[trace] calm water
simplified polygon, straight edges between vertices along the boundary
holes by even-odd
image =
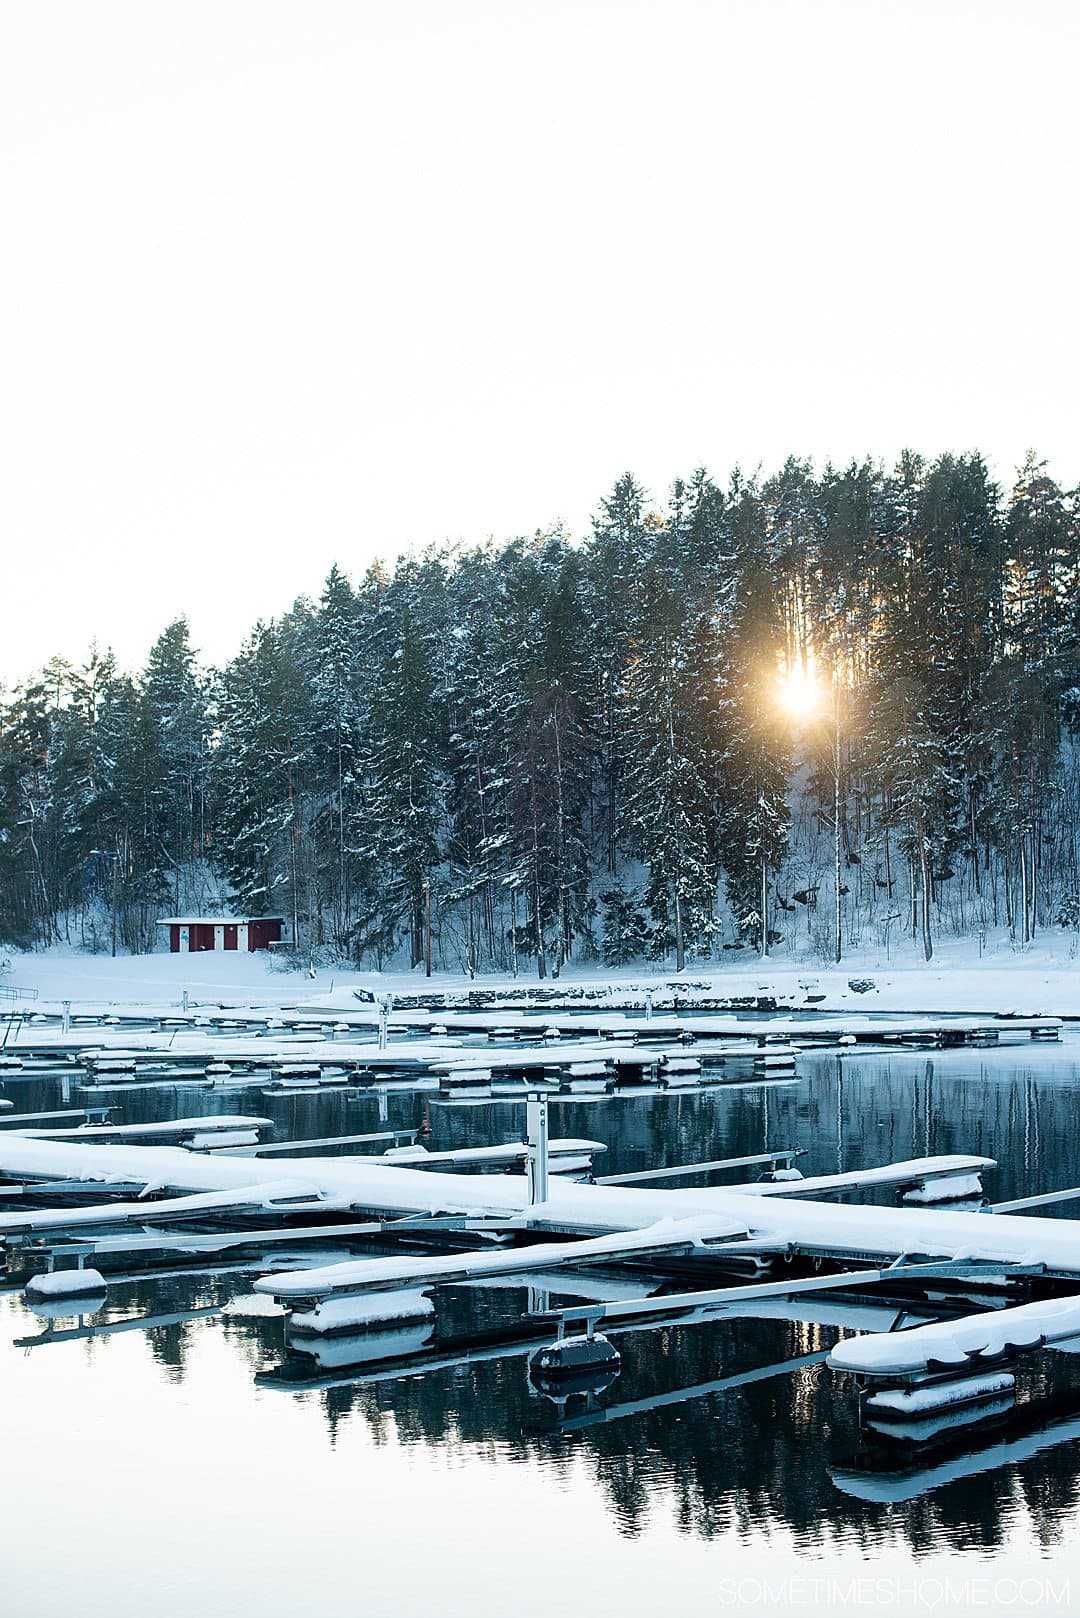
[[[287,1356],[280,1320],[181,1318],[251,1290],[252,1271],[171,1275],[114,1285],[94,1324],[163,1316],[153,1328],[24,1347],[45,1325],[14,1293],[0,1297],[4,1445],[0,1465],[0,1610],[14,1615],[318,1613],[505,1615],[569,1609],[626,1614],[706,1611],[1031,1610],[1041,1589],[1044,1611],[1080,1611],[1080,1358],[1047,1354],[1020,1373],[1027,1417],[901,1468],[857,1433],[852,1387],[818,1363],[838,1329],[766,1318],[620,1334],[621,1374],[607,1389],[557,1402],[532,1389],[524,1350],[382,1381]],[[993,1200],[1080,1182],[1080,1039],[1057,1046],[1020,1045],[987,1052],[805,1059],[798,1083],[554,1104],[553,1131],[607,1141],[603,1172],[804,1145],[803,1172],[826,1172],[932,1152],[977,1151],[1001,1161],[986,1185]],[[223,1110],[267,1113],[293,1136],[414,1127],[424,1119],[425,1100],[417,1095],[268,1097],[250,1091],[148,1090],[111,1096],[126,1121]],[[521,1138],[523,1108],[506,1103],[430,1105],[431,1148]],[[437,1336],[449,1339],[511,1322],[528,1304],[526,1288],[440,1293]],[[20,1111],[58,1104],[58,1084],[44,1077],[7,1086]],[[713,1385],[751,1372],[765,1373],[733,1387]],[[854,1593],[854,1575],[877,1582]]]

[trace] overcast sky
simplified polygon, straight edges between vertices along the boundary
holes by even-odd
[[[0,0],[0,599],[0,678],[25,674],[56,651],[80,660],[93,636],[136,665],[162,626],[184,609],[207,657],[224,660],[254,621],[317,589],[333,559],[358,576],[373,557],[445,539],[504,538],[562,521],[582,533],[600,495],[628,467],[662,500],[671,478],[702,463],[723,479],[735,463],[772,469],[789,453],[832,458],[981,447],[1004,484],[1031,445],[1066,485],[1080,481],[1077,393],[1077,5],[1049,0],[541,0]]]

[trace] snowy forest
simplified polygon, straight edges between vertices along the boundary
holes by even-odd
[[[201,666],[182,618],[166,626],[137,675],[97,648],[81,668],[57,658],[0,702],[0,941],[28,948],[61,941],[111,951],[154,948],[157,917],[229,905],[286,919],[293,957],[382,967],[558,974],[565,963],[659,961],[677,969],[739,950],[837,960],[859,945],[907,947],[930,959],[936,938],[1006,927],[1020,947],[1048,928],[1080,928],[1080,501],[1030,455],[1010,493],[996,488],[979,454],[944,455],[931,463],[906,452],[893,471],[871,461],[819,473],[795,458],[771,477],[734,474],[723,488],[698,470],[655,506],[630,473],[601,501],[587,538],[556,529],[505,543],[443,546],[351,578],[335,566],[318,600],[299,599],[279,620],[259,623],[224,668]]]

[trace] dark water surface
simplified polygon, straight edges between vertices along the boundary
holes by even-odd
[[[0,1297],[3,1448],[0,1454],[0,1611],[14,1615],[294,1614],[457,1615],[827,1611],[1080,1611],[1080,1358],[1046,1352],[1019,1371],[1022,1410],[1007,1423],[917,1457],[880,1449],[858,1433],[853,1386],[820,1363],[839,1327],[759,1317],[620,1334],[621,1375],[604,1390],[556,1401],[531,1387],[525,1350],[374,1382],[366,1369],[323,1368],[323,1386],[297,1384],[279,1319],[176,1318],[251,1291],[252,1269],[178,1274],[114,1284],[95,1326],[146,1315],[167,1318],[154,1328],[23,1347],[46,1324],[14,1292]],[[974,1151],[1000,1160],[986,1187],[993,1201],[1080,1183],[1080,1039],[948,1053],[803,1057],[797,1083],[552,1103],[552,1132],[607,1141],[602,1173],[802,1145],[804,1173],[824,1173],[930,1153]],[[521,1139],[524,1107],[504,1102],[447,1106],[415,1094],[266,1097],[258,1090],[147,1089],[110,1094],[125,1122],[229,1110],[273,1115],[284,1137],[431,1125],[431,1149]],[[527,1288],[440,1292],[439,1338],[511,1323],[530,1301]],[[20,1111],[59,1105],[59,1081],[45,1077],[8,1084]]]

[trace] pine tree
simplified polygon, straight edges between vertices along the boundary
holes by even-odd
[[[308,762],[309,715],[286,634],[275,624],[258,623],[238,656],[223,671],[217,696],[219,734],[213,769],[217,827],[212,849],[215,865],[229,881],[238,900],[254,915],[285,914],[291,926],[294,948],[300,945],[309,910],[305,890],[305,779]]]
[[[142,677],[142,722],[147,726],[145,768],[150,823],[147,829],[150,859],[163,895],[170,892],[173,909],[179,911],[185,902],[185,889],[191,887],[206,849],[210,727],[207,684],[197,666],[186,619],[181,617],[167,627],[152,647]]]
[[[628,471],[618,480],[594,519],[592,539],[586,550],[585,609],[589,624],[589,727],[597,741],[600,794],[598,831],[603,843],[605,869],[614,875],[618,862],[618,831],[621,814],[621,779],[625,763],[622,740],[632,592],[645,550],[648,521],[645,491]]]
[[[902,828],[902,846],[912,864],[912,924],[917,916],[926,961],[933,955],[930,916],[932,859],[936,847],[940,847],[940,827],[947,817],[949,800],[956,783],[948,768],[944,744],[932,727],[927,696],[917,680],[904,675],[883,686],[868,715],[865,737],[866,762],[884,802],[884,822]]]
[[[329,934],[338,952],[346,949],[352,925],[353,871],[349,829],[360,813],[360,756],[362,741],[357,662],[362,649],[360,608],[349,581],[336,565],[329,572],[318,604],[297,644],[297,669],[310,705],[311,750],[312,832],[316,861],[330,895]],[[321,909],[315,919],[317,940],[322,943],[324,932]]]
[[[425,957],[426,888],[439,861],[443,777],[438,747],[430,648],[425,642],[411,569],[400,568],[374,615],[362,693],[366,715],[361,761],[363,784],[358,819],[351,832],[364,873],[364,894],[356,939],[358,950],[373,948],[380,959],[393,952],[403,928],[414,967]]]
[[[765,514],[755,485],[735,474],[728,500],[736,581],[727,674],[723,684],[721,723],[725,739],[721,762],[720,851],[729,902],[739,931],[747,933],[767,955],[770,944],[770,883],[786,852],[789,820],[786,792],[790,762],[788,736],[774,709],[776,679],[783,655],[784,627],[768,558]]]
[[[716,609],[708,591],[709,572],[688,576],[686,563],[694,538],[702,535],[700,503],[707,495],[701,483],[688,501],[684,484],[674,485],[669,522],[653,532],[635,603],[627,678],[627,766],[624,785],[624,827],[629,848],[647,867],[646,901],[657,926],[659,940],[674,944],[677,972],[684,969],[687,951],[707,954],[716,928],[715,907],[717,868],[715,800],[716,761],[709,734],[709,683],[716,661],[708,655],[709,640],[716,627]]]

